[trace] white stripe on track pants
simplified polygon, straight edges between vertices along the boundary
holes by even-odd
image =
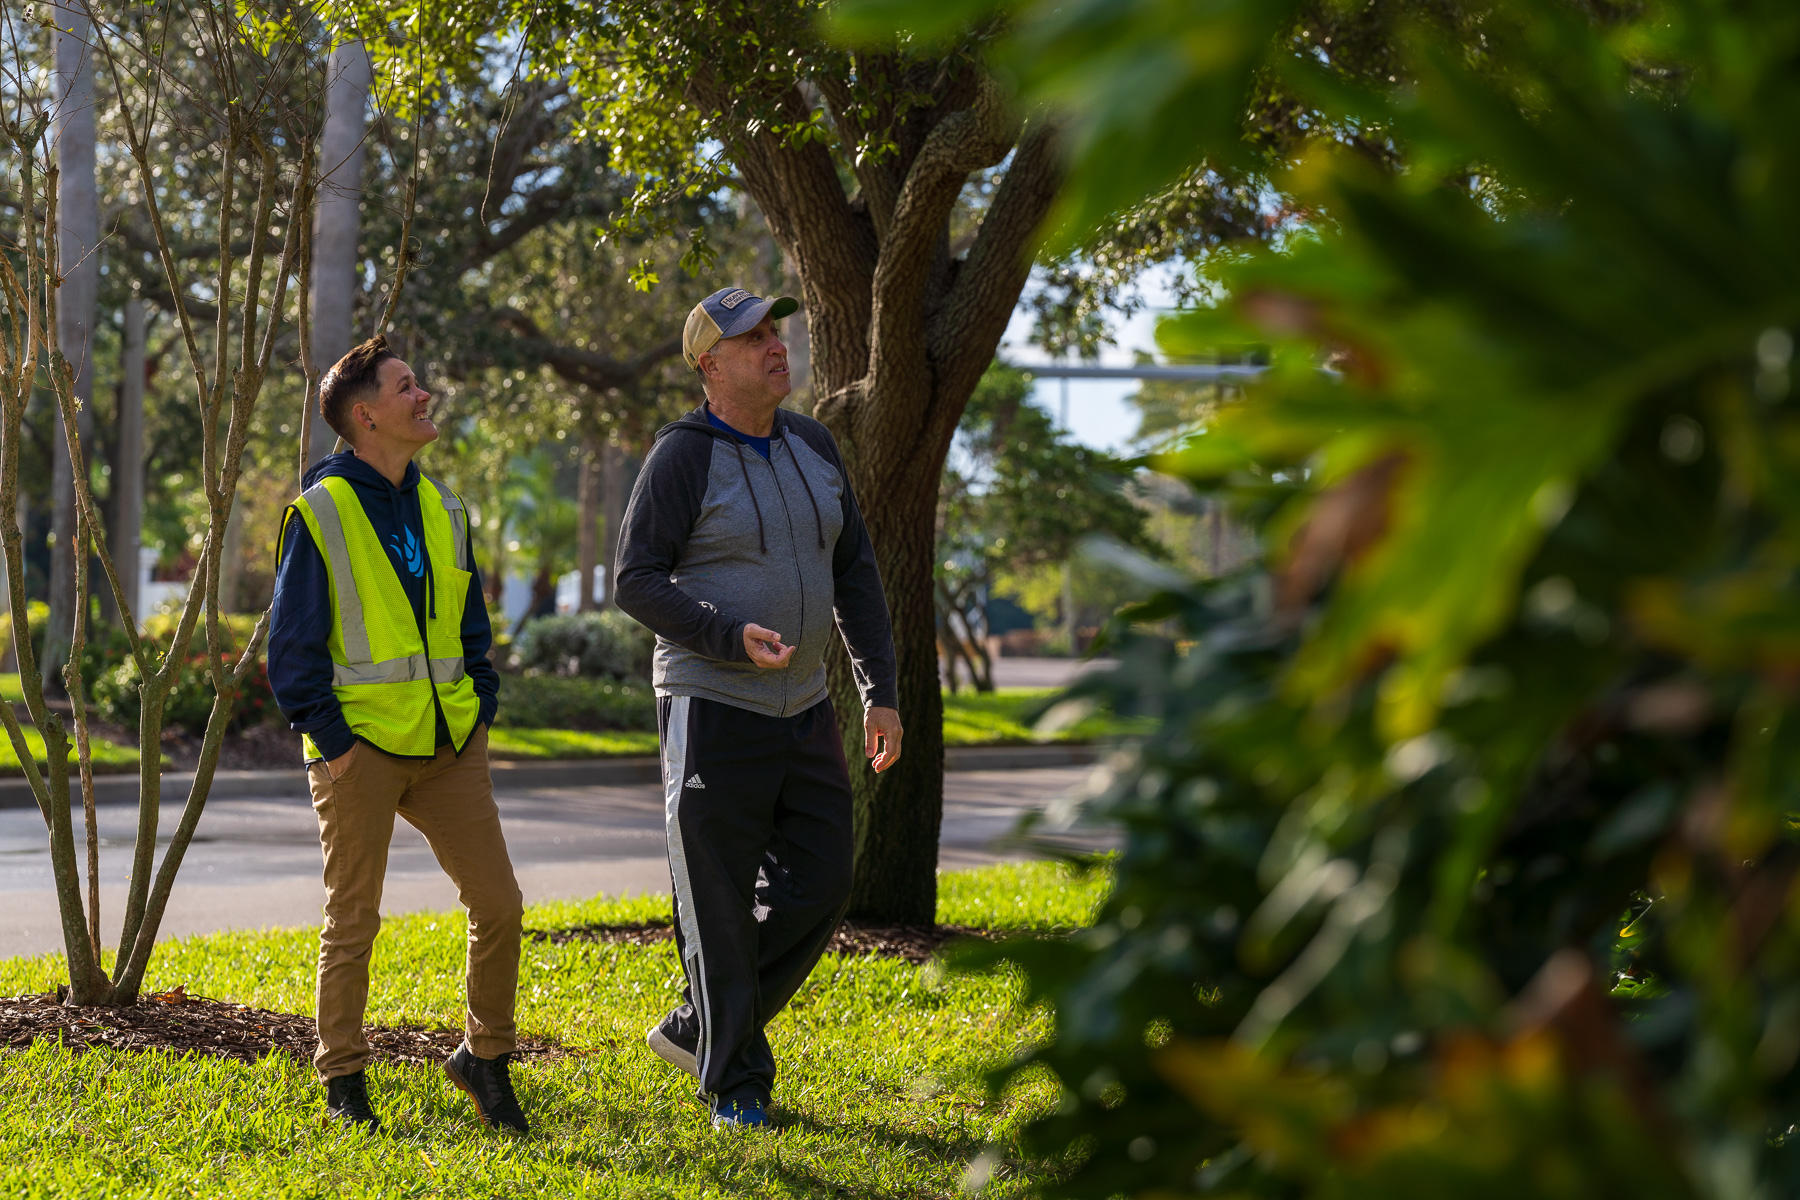
[[[687,982],[682,1003],[664,1022],[665,1033],[696,1048],[702,1090],[718,1105],[770,1098],[777,1069],[763,1029],[793,996],[817,962],[849,902],[853,851],[852,806],[847,767],[830,700],[789,717],[767,716],[704,698],[672,696],[657,701],[668,842],[676,916],[676,938]]]

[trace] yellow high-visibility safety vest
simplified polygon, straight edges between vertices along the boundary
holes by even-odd
[[[303,519],[326,564],[334,611],[328,648],[333,662],[333,689],[352,732],[373,745],[394,755],[427,758],[436,755],[433,695],[442,707],[454,748],[460,754],[478,719],[479,701],[465,667],[461,627],[470,580],[466,509],[453,491],[420,474],[418,496],[424,528],[423,566],[429,571],[425,642],[395,567],[348,480],[328,476],[305,491],[289,508],[282,525],[296,512]],[[304,738],[307,759],[321,757],[310,735]],[[409,559],[420,548],[401,548]]]

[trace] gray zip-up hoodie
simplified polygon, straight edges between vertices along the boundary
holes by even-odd
[[[873,552],[835,441],[821,423],[793,412],[777,410],[767,461],[732,434],[709,423],[703,406],[660,430],[635,485],[623,523],[612,574],[618,606],[657,634],[653,683],[658,694],[706,698],[770,716],[796,715],[826,695],[824,657],[834,625],[846,644],[864,706],[897,707],[896,672],[890,620]],[[750,662],[741,634],[748,622],[776,631],[795,650],[784,669],[761,669]]]

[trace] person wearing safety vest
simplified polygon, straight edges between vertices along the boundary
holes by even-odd
[[[362,1028],[387,859],[396,813],[420,830],[468,909],[466,1042],[443,1064],[452,1082],[471,1096],[484,1125],[528,1133],[510,1076],[523,903],[502,832],[487,759],[487,732],[497,708],[498,675],[488,658],[492,637],[465,506],[452,488],[420,472],[413,456],[439,436],[428,411],[430,396],[382,336],[360,344],[330,369],[320,386],[320,415],[350,448],[323,458],[304,475],[304,490],[283,515],[268,650],[269,679],[276,701],[293,728],[300,731],[323,851],[326,900],[318,968],[316,1069],[326,1088],[328,1115],[350,1127],[379,1131],[364,1069],[371,1050]]]

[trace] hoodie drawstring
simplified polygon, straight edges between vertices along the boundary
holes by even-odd
[[[421,552],[426,581],[428,618],[432,620],[436,619],[435,604],[435,581],[428,549],[421,541]]]
[[[762,553],[766,555],[767,551],[763,520],[758,501],[747,468],[741,443],[735,438],[730,439],[736,451],[741,471],[755,511],[759,532],[759,547]]]
[[[794,461],[795,472],[799,475],[814,512],[817,534],[817,544],[819,549],[823,550],[825,546],[823,535],[822,515],[806,476],[804,468],[797,455],[790,454]]]

